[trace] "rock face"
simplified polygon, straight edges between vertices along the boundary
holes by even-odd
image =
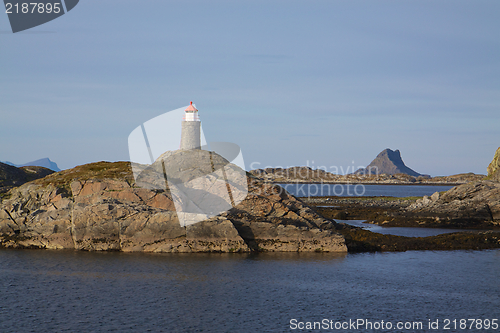
[[[136,187],[127,162],[98,162],[63,171],[21,186],[10,191],[0,206],[0,246],[14,248],[29,248],[169,252],[236,252],[259,251],[320,251],[347,252],[344,240],[335,230],[336,223],[321,217],[304,204],[277,186],[267,185],[253,178],[248,178],[249,193],[246,199],[229,211],[201,222],[183,227],[179,223],[170,192]]]
[[[489,223],[492,225],[500,225],[500,183],[491,181],[479,181],[457,186],[448,191],[443,194],[437,192],[430,197],[425,196],[407,208],[407,211],[415,218],[429,218],[441,223],[446,224],[461,225],[469,227],[485,223]]]
[[[403,161],[399,150],[392,151],[391,149],[386,149],[379,153],[378,155],[366,168],[357,170],[354,174],[370,175],[374,175],[387,174],[391,175],[398,174],[406,174],[415,177],[423,176],[416,172],[405,165]]]
[[[335,223],[321,217],[310,208],[278,186],[263,184],[257,181],[250,183],[250,191],[246,199],[239,205],[225,214],[233,223],[241,236],[254,251],[302,251],[331,252],[346,251],[343,239],[339,238],[335,230]]]
[[[488,179],[495,181],[500,181],[500,146],[495,153],[494,157],[492,161],[489,165],[487,169],[488,175]]]

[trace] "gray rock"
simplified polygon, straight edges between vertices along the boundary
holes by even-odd
[[[406,211],[410,212],[412,217],[425,217],[434,219],[448,223],[452,221],[462,221],[470,225],[477,223],[488,222],[495,225],[500,224],[500,183],[491,181],[479,181],[457,186],[439,196],[434,193],[431,200],[424,198],[409,206]]]
[[[422,175],[416,172],[405,165],[401,157],[400,151],[398,150],[393,151],[393,150],[387,148],[377,155],[377,156],[366,168],[358,170],[354,173],[364,175],[374,175],[389,174],[387,175],[404,174],[409,175],[413,177],[418,177]]]

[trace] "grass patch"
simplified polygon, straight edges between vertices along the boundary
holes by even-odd
[[[134,179],[130,164],[129,162],[96,162],[75,167],[75,168],[55,173],[41,179],[35,180],[34,183],[45,186],[46,185],[53,185],[62,188],[68,188],[72,181],[77,180],[82,181],[94,179],[100,180],[103,179],[118,179],[127,181],[130,185],[134,183]]]

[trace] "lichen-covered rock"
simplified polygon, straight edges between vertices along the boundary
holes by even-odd
[[[237,206],[225,213],[185,227],[180,225],[177,213],[169,191],[145,189],[135,186],[127,163],[121,162],[113,163],[99,162],[64,171],[34,182],[25,184],[9,192],[9,197],[0,204],[0,246],[18,248],[72,249],[95,251],[104,250],[158,252],[237,252],[260,251],[318,251],[347,252],[343,237],[335,232],[335,223],[323,218],[278,186],[264,184],[254,178],[249,178],[249,195]]]
[[[495,181],[500,181],[500,146],[495,153],[494,157],[492,161],[489,165],[487,169],[488,175],[488,179]]]

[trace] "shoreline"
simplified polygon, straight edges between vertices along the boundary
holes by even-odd
[[[411,176],[403,173],[391,174],[383,173],[370,175],[358,174],[344,174],[330,173],[320,169],[312,169],[308,167],[293,167],[285,169],[278,168],[256,169],[248,171],[253,177],[258,178],[266,182],[287,184],[292,183],[311,183],[338,184],[391,185],[446,185],[455,186],[472,182],[485,180],[486,175],[470,173],[463,173],[445,176],[436,176],[432,177],[428,175]]]
[[[476,229],[477,230],[500,230],[500,224],[490,221],[478,222],[474,217],[470,217],[470,221],[461,219],[457,221],[449,220],[437,220],[431,216],[422,216],[414,214],[407,210],[423,197],[417,196],[401,197],[383,196],[315,196],[313,197],[299,197],[299,199],[308,205],[325,218],[334,219],[342,219],[365,220],[367,223],[380,225],[386,227],[418,227],[441,228],[454,228],[466,230]]]
[[[412,237],[383,234],[366,230],[360,227],[350,225],[337,221],[338,226],[337,231],[344,236],[349,252],[372,252],[422,250],[475,250],[500,248],[500,226],[486,221],[479,222],[475,221],[440,221],[433,218],[423,218],[408,212],[407,208],[416,203],[419,197],[346,197],[325,196],[321,197],[303,197],[299,199],[308,205],[322,217],[333,220],[365,220],[365,224],[374,224],[386,227],[428,228],[458,229],[462,231],[424,237]]]

